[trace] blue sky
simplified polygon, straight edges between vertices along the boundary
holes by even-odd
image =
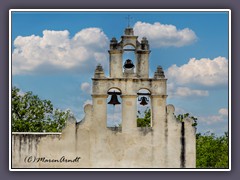
[[[228,44],[228,12],[130,12],[119,12],[113,11],[111,12],[12,12],[12,84],[20,88],[22,92],[32,91],[43,99],[50,99],[56,108],[71,109],[77,119],[81,120],[83,116],[83,105],[91,101],[91,80],[97,63],[102,63],[106,75],[108,75],[108,52],[110,38],[115,37],[119,40],[128,24],[126,16],[131,15],[130,25],[134,28],[134,33],[140,37],[146,36],[149,41],[151,50],[150,59],[150,78],[158,65],[162,66],[168,79],[168,104],[175,104],[176,114],[189,112],[198,118],[198,132],[202,133],[210,131],[220,135],[227,131],[228,125],[228,63],[229,59]],[[115,117],[119,115],[121,109],[117,108]]]

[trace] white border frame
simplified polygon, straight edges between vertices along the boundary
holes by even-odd
[[[9,170],[12,171],[231,171],[231,10],[229,9],[10,9],[9,12]],[[96,168],[88,169],[70,169],[72,168],[66,169],[29,169],[23,168],[16,169],[11,167],[12,163],[12,134],[11,127],[11,100],[12,78],[12,36],[11,31],[12,29],[11,24],[12,16],[12,12],[23,12],[21,11],[32,12],[151,12],[192,12],[228,12],[228,19],[229,23],[228,34],[228,41],[229,45],[228,52],[229,52],[228,57],[228,87],[228,119],[229,141],[229,169],[199,169],[195,168],[191,169],[180,169],[182,168],[176,169],[172,168],[172,169],[134,169],[116,169],[118,168],[111,169],[105,168],[107,169],[94,169]],[[45,134],[43,133],[23,133],[26,134]],[[54,134],[52,133],[44,133],[47,134]],[[55,134],[61,134],[60,132]]]

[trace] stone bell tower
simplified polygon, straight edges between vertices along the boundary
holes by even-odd
[[[92,82],[92,98],[93,104],[88,104],[84,106],[85,115],[82,121],[77,123],[69,120],[62,133],[54,134],[22,134],[16,133],[12,135],[13,157],[13,166],[18,167],[47,168],[45,167],[74,168],[195,168],[196,164],[195,129],[192,125],[191,119],[186,119],[182,122],[175,119],[173,105],[166,105],[167,92],[165,75],[161,66],[157,66],[153,77],[149,77],[149,61],[150,47],[148,41],[145,37],[139,42],[131,27],[127,27],[124,34],[118,42],[114,37],[110,42],[109,56],[110,70],[109,78],[105,76],[104,71],[101,65],[97,65]],[[151,108],[151,127],[137,127],[137,102],[140,95],[148,97]],[[122,106],[122,124],[121,128],[111,128],[107,127],[107,104]],[[79,163],[25,163],[26,157],[44,157],[59,160],[63,155],[67,158],[72,158],[81,157]],[[125,59],[123,54],[128,51],[134,52],[135,59]],[[149,93],[144,93],[139,90],[145,89]],[[111,96],[111,101],[107,102],[107,98]],[[139,104],[143,105],[147,103],[143,101]],[[121,97],[121,103],[116,99]]]
[[[102,66],[98,65],[92,79],[93,86],[92,93],[93,105],[85,107],[86,114],[91,114],[91,124],[92,132],[96,132],[96,137],[95,142],[99,143],[93,147],[99,146],[100,151],[94,150],[93,153],[96,159],[101,158],[109,163],[114,167],[176,167],[180,168],[189,167],[195,167],[195,129],[192,125],[191,119],[181,123],[174,117],[174,105],[166,105],[167,93],[167,80],[165,77],[164,72],[161,66],[157,66],[153,77],[149,77],[149,62],[150,48],[148,40],[144,36],[139,42],[138,36],[134,35],[133,28],[127,27],[124,32],[119,41],[114,37],[110,40],[109,59],[109,77],[105,76]],[[146,96],[150,99],[151,117],[151,127],[137,127],[137,105],[138,97],[142,95]],[[113,129],[107,128],[107,104],[117,105],[122,107],[122,120],[121,129],[113,133]],[[130,51],[134,53],[134,59],[124,59],[124,53]],[[140,93],[142,89],[146,90],[150,93]],[[107,102],[108,96],[112,96],[111,101]],[[121,97],[121,103],[116,99]],[[105,146],[103,142],[110,142]],[[109,154],[113,154],[113,157],[109,157]],[[119,90],[112,92],[111,89]],[[106,165],[99,165],[100,167],[107,166]],[[88,119],[89,115],[84,119]]]
[[[140,42],[137,40],[138,36],[135,36],[132,28],[129,27],[125,29],[125,34],[121,37],[121,41],[118,43],[117,39],[113,37],[110,43],[110,48],[109,52],[110,56],[110,78],[121,78],[126,77],[145,78],[149,78],[149,55],[150,53],[148,41],[145,37]],[[136,58],[137,62],[136,66],[136,70],[135,74],[132,70],[134,69],[128,70],[127,68],[123,73],[122,68],[123,55],[124,51],[134,51],[135,53]],[[134,48],[132,49],[124,49],[125,46],[130,45]]]
[[[106,126],[106,99],[108,95],[108,91],[112,88],[119,89],[122,100],[122,132],[130,132],[136,130],[137,126],[136,116],[137,118],[137,102],[136,100],[139,94],[138,91],[141,89],[147,89],[150,93],[146,94],[151,99],[152,119],[152,127],[160,129],[164,128],[164,121],[159,120],[166,117],[166,79],[163,71],[160,65],[157,69],[153,78],[149,78],[149,58],[150,50],[148,41],[146,37],[142,38],[141,42],[138,41],[138,36],[134,36],[133,28],[127,27],[123,36],[121,36],[121,40],[118,42],[116,38],[112,38],[110,42],[109,59],[110,74],[109,77],[105,77],[102,67],[98,65],[95,72],[93,80],[93,107],[97,114],[102,113],[102,126]],[[135,55],[135,60],[123,59],[123,54],[127,51],[133,51]],[[131,49],[124,48],[131,46]]]

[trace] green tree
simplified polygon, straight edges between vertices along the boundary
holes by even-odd
[[[138,114],[137,118],[137,127],[150,127],[151,123],[151,111],[148,107],[144,112],[144,117],[142,118],[139,117],[140,113],[140,111],[138,111],[139,116]]]
[[[196,139],[196,167],[199,168],[228,168],[228,144],[229,146],[228,139],[228,133],[225,133],[225,135],[218,137],[213,133],[208,132],[203,135],[199,133],[197,134]]]
[[[196,167],[199,168],[228,168],[228,135],[226,132],[224,136],[217,137],[214,133],[212,133],[208,132],[203,135],[199,133],[196,134]],[[182,122],[184,118],[191,118],[193,121],[193,126],[197,126],[197,118],[196,118],[188,113],[184,113],[186,114],[179,114],[179,115],[175,117],[181,122]]]
[[[12,131],[15,132],[60,132],[63,128],[65,125],[70,113],[69,111],[62,111],[58,109],[54,109],[52,104],[51,101],[47,100],[42,100],[36,95],[35,95],[31,92],[27,92],[23,94],[21,94],[19,89],[13,86],[12,91],[12,108],[11,106],[12,114]]]
[[[182,123],[185,118],[189,118],[193,120],[193,122],[192,126],[197,126],[197,118],[193,116],[189,116],[191,115],[188,113],[184,113],[186,114],[180,114],[177,116],[175,116],[178,121],[179,119],[180,123],[181,121]]]

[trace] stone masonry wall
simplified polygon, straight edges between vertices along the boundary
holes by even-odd
[[[85,105],[85,116],[84,120],[77,124],[71,120],[68,121],[67,126],[62,133],[12,133],[12,168],[185,168],[195,168],[195,128],[191,126],[191,121],[187,119],[184,125],[184,133],[182,133],[182,124],[175,119],[174,114],[174,108],[171,104],[167,106],[167,116],[162,124],[166,127],[165,132],[160,132],[154,128],[137,128],[129,132],[119,128],[111,128],[103,127],[101,122],[97,120],[93,113],[92,105]],[[181,142],[184,137],[184,144]]]

